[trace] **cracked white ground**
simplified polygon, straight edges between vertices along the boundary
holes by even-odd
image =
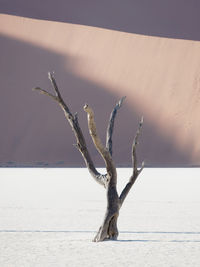
[[[48,169],[14,168],[8,169],[0,168],[0,267],[61,267],[68,266],[73,267],[108,266],[161,267],[200,267],[200,168],[176,168],[172,169],[162,168],[145,168],[136,182],[128,196],[120,212],[118,227],[120,232],[118,240],[98,243],[91,242],[102,221],[104,215],[106,202],[105,190],[90,177],[87,169]],[[128,180],[132,169],[118,169],[118,177],[119,191]]]

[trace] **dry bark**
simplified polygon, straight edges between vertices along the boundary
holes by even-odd
[[[93,109],[87,105],[84,106],[84,110],[87,114],[88,126],[90,135],[97,150],[103,159],[105,163],[106,169],[106,174],[102,174],[97,171],[90,155],[81,129],[78,120],[77,114],[73,115],[68,107],[64,101],[57,86],[56,81],[52,73],[47,73],[55,92],[55,96],[46,91],[38,87],[34,88],[34,90],[37,90],[41,93],[46,95],[50,97],[58,103],[63,110],[66,118],[70,124],[76,138],[77,143],[76,145],[81,154],[90,173],[95,180],[106,188],[107,206],[106,211],[103,222],[98,231],[93,241],[97,242],[107,240],[116,240],[118,236],[117,220],[119,215],[119,211],[125,199],[134,183],[144,167],[144,162],[139,170],[137,164],[136,147],[138,143],[138,138],[140,134],[143,121],[143,117],[140,123],[133,142],[132,149],[132,153],[133,173],[130,178],[128,183],[124,188],[119,196],[116,188],[117,182],[117,173],[116,168],[114,162],[112,158],[112,138],[114,127],[114,123],[117,112],[120,108],[125,98],[124,96],[116,105],[111,113],[110,118],[107,129],[106,146],[103,145],[98,135],[95,122]]]

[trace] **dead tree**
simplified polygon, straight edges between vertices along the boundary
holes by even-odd
[[[117,182],[117,172],[112,156],[112,138],[115,118],[118,110],[120,108],[125,97],[122,98],[116,105],[111,113],[109,122],[108,124],[106,140],[106,146],[103,145],[97,133],[93,109],[86,104],[83,109],[87,114],[89,132],[95,146],[105,163],[107,174],[102,174],[97,171],[90,155],[81,129],[79,124],[77,112],[73,115],[63,99],[57,86],[56,81],[52,73],[47,73],[56,95],[54,95],[38,87],[33,89],[50,97],[58,103],[63,110],[66,117],[74,133],[77,142],[76,146],[80,152],[90,173],[94,179],[106,189],[107,205],[105,216],[103,222],[94,238],[93,242],[98,242],[106,240],[116,240],[118,236],[117,219],[118,219],[119,211],[131,188],[144,167],[144,163],[143,161],[142,166],[139,170],[138,167],[136,152],[136,148],[141,129],[143,122],[143,118],[141,120],[132,145],[132,156],[133,172],[128,182],[119,196],[116,188]]]

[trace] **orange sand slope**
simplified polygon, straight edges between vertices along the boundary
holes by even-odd
[[[114,136],[114,157],[117,165],[126,166],[131,164],[131,158],[130,153],[132,140],[142,114],[145,121],[138,150],[140,160],[145,160],[147,165],[158,166],[188,166],[200,164],[200,140],[199,136],[200,128],[200,41],[182,40],[147,36],[88,26],[52,21],[39,20],[8,15],[0,15],[1,47],[1,83],[0,116],[1,125],[0,138],[0,162],[11,161],[15,162],[37,164],[40,160],[52,164],[63,160],[67,166],[85,166],[79,153],[72,145],[75,141],[71,130],[58,106],[46,97],[31,91],[33,87],[39,86],[45,89],[50,89],[50,84],[47,78],[47,71],[55,71],[57,81],[64,98],[74,112],[78,111],[81,123],[89,146],[96,163],[102,166],[102,161],[93,147],[87,132],[86,117],[82,108],[86,101],[94,108],[97,125],[101,138],[105,138],[105,132],[110,111],[117,100],[126,94],[127,99],[118,114]]]

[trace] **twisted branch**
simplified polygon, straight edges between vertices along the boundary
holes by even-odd
[[[116,183],[116,168],[112,159],[111,155],[108,150],[104,147],[99,137],[97,132],[96,125],[94,118],[94,113],[91,107],[90,107],[86,104],[84,107],[85,112],[87,113],[88,123],[89,132],[92,138],[94,144],[96,148],[102,157],[106,165],[107,173],[108,177],[109,181],[112,177],[112,181],[115,185]]]
[[[60,93],[55,79],[52,73],[48,73],[48,77],[50,80],[53,88],[55,92],[55,96],[42,89],[38,87],[37,87],[32,90],[36,90],[38,91],[42,94],[46,95],[50,97],[58,103],[63,110],[65,115],[65,116],[70,124],[73,131],[75,135],[77,143],[76,146],[81,153],[83,157],[87,167],[90,173],[96,181],[105,187],[106,187],[106,176],[99,173],[96,169],[90,155],[81,129],[79,125],[77,112],[74,116],[73,116],[70,110],[64,101]]]
[[[107,174],[103,175],[98,172],[95,167],[91,158],[88,150],[86,144],[82,131],[79,125],[77,112],[73,115],[68,107],[64,101],[60,93],[55,79],[52,73],[48,73],[48,76],[51,82],[55,95],[52,94],[38,87],[33,89],[39,91],[40,93],[48,96],[58,103],[63,110],[66,118],[70,124],[73,131],[75,135],[77,143],[76,146],[81,153],[85,161],[87,167],[89,171],[95,180],[106,188],[107,202],[107,207],[106,212],[103,223],[99,229],[95,237],[94,241],[97,242],[109,239],[116,240],[118,235],[117,223],[117,219],[119,214],[119,210],[122,205],[132,186],[143,169],[144,167],[144,162],[142,163],[142,167],[138,170],[137,164],[137,160],[136,149],[143,122],[143,117],[141,120],[133,142],[132,149],[132,158],[133,172],[127,184],[122,191],[119,198],[116,186],[117,180],[117,174],[115,165],[112,158],[112,138],[114,127],[114,123],[116,115],[118,110],[121,106],[125,98],[124,96],[115,106],[110,116],[107,131],[106,142],[106,146],[103,145],[97,133],[96,124],[94,118],[94,113],[91,107],[86,104],[84,107],[85,112],[87,113],[88,125],[89,131],[92,138],[94,144],[97,150],[100,154],[105,162],[107,171]]]

